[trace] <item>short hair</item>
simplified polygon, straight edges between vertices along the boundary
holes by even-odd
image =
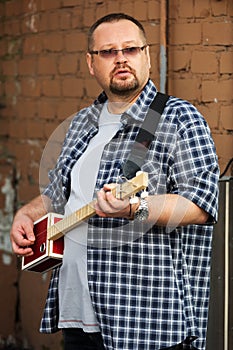
[[[142,35],[146,42],[146,34],[143,26],[138,20],[133,17],[123,13],[112,13],[107,15],[106,15],[97,20],[90,28],[88,34],[88,51],[91,51],[93,48],[93,36],[94,32],[100,24],[104,23],[108,23],[117,22],[121,20],[128,20],[134,23],[139,29]]]

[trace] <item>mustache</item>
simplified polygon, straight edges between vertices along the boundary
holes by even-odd
[[[115,66],[111,73],[112,77],[119,69],[126,69],[131,73],[134,75],[135,75],[135,70],[132,68],[127,64],[119,63],[121,64],[116,65],[116,68]]]

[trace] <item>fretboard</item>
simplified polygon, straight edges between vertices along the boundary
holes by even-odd
[[[53,225],[48,228],[47,237],[52,240],[56,240],[58,239],[77,226],[83,221],[86,220],[95,214],[95,206],[96,200],[93,201],[79,209],[73,213],[67,216]],[[144,189],[148,186],[148,174],[143,172],[138,172],[136,176],[132,179],[121,184],[113,185],[112,192],[117,198],[124,199],[129,197]]]

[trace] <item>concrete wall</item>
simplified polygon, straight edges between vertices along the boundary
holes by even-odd
[[[7,338],[10,343],[14,341],[21,343],[23,348],[45,349],[61,349],[61,334],[51,336],[39,335],[38,328],[49,281],[49,274],[39,275],[20,271],[17,260],[11,253],[9,238],[9,229],[13,214],[17,208],[39,194],[39,176],[40,162],[46,142],[58,125],[73,113],[90,103],[100,90],[96,83],[89,75],[85,61],[86,43],[86,36],[88,28],[97,18],[111,12],[121,11],[136,17],[144,24],[150,45],[152,61],[151,77],[159,88],[160,84],[160,47],[161,43],[160,0],[85,0],[1,0],[0,5],[0,144],[0,277],[0,346]],[[170,0],[168,8],[167,33],[167,92],[189,100],[197,106],[209,123],[216,145],[222,172],[233,155],[233,109],[232,105],[233,71],[233,2],[229,0]],[[232,168],[229,168],[228,175],[232,174]]]

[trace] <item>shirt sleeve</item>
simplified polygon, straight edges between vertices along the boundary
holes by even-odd
[[[218,191],[219,169],[215,146],[208,126],[201,114],[197,111],[195,107],[188,103],[186,103],[177,111],[178,115],[178,129],[176,142],[176,146],[174,149],[174,160],[172,172],[173,193],[176,193],[190,200],[209,214],[209,224],[213,223],[217,221],[218,203]]]
[[[71,120],[70,119],[66,121],[67,125],[66,128],[66,132],[63,132],[63,140],[60,140],[61,147],[60,148],[60,153],[55,161],[55,165],[52,169],[48,171],[49,184],[43,189],[43,194],[49,197],[52,201],[53,208],[55,212],[63,214],[64,208],[67,201],[68,182],[68,176],[69,172],[64,170],[68,170],[66,164],[69,164],[68,160],[71,156],[70,152],[73,147],[74,142],[75,138],[74,135],[75,125],[75,118]],[[53,143],[54,142],[50,141],[52,145],[49,148],[53,147]]]

